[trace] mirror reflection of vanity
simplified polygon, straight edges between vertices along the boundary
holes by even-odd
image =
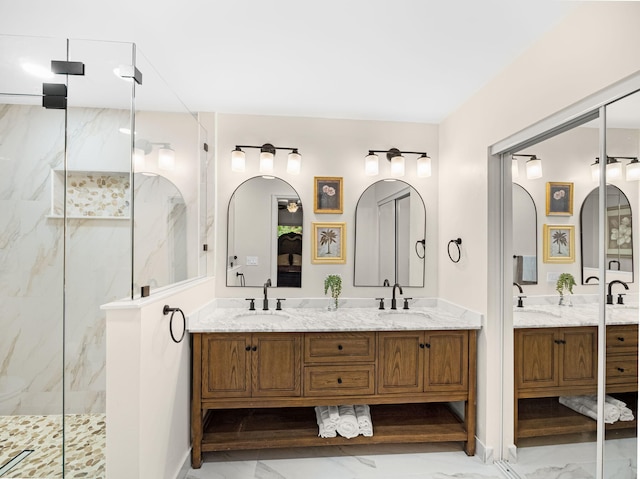
[[[402,286],[424,287],[426,216],[425,206],[421,196],[411,185],[399,180],[386,180],[374,183],[363,192],[356,206],[356,217],[354,265],[354,286],[383,286],[398,283]]]
[[[299,196],[293,187],[281,179],[270,177],[253,177],[241,184],[234,192],[229,202],[227,232],[227,270],[226,286],[262,287],[269,278],[273,287],[301,287],[303,234],[302,236],[303,208]]]
[[[619,280],[629,283],[634,280],[633,261],[632,213],[628,198],[619,188],[613,185],[607,185],[606,210],[606,260],[607,264],[606,281]],[[582,206],[580,219],[581,225],[582,284],[594,284],[598,283],[598,210],[598,188],[594,188],[585,199]]]
[[[513,183],[512,188],[513,210],[513,255],[514,281],[522,285],[526,285],[537,284],[537,213],[535,204],[533,199],[526,189],[519,184]]]

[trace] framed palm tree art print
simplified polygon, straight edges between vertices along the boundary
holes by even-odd
[[[312,263],[323,264],[337,264],[346,263],[346,225],[344,222],[320,223],[312,222]]]
[[[575,263],[575,225],[551,225],[545,224],[543,228],[543,261],[546,263]]]

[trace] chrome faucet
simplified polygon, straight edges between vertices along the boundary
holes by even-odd
[[[265,311],[269,309],[268,302],[267,288],[272,286],[271,280],[267,278],[267,280],[263,287],[263,310],[265,310]]]
[[[617,283],[623,285],[626,291],[627,290],[629,289],[628,285],[624,282],[620,280],[614,280],[608,283],[608,293],[606,299],[606,304],[608,304],[612,305],[613,303],[612,286]],[[624,293],[622,293],[618,295],[618,299],[617,303],[620,304],[625,304],[623,303],[622,294]]]
[[[402,287],[398,284],[400,283],[395,283],[393,287],[392,294],[391,307],[392,311],[397,309],[396,304],[396,288],[398,289],[400,294],[404,294],[403,293]]]
[[[523,303],[522,299],[527,296],[524,296],[523,294],[523,290],[520,284],[516,282],[513,282],[513,285],[517,287],[519,291],[520,295],[518,297],[517,307],[523,308]]]

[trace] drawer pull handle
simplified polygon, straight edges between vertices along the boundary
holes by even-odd
[[[617,368],[619,372],[624,373],[625,369],[623,368],[617,367],[619,368]]]
[[[343,346],[342,345],[338,345],[338,350],[341,350],[339,351],[343,350]]]
[[[625,338],[623,337],[618,337],[618,339],[617,337],[618,341],[623,342],[625,341]]]
[[[342,384],[342,379],[340,378],[337,379],[338,384]]]

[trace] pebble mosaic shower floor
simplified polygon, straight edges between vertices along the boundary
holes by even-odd
[[[25,450],[34,450],[7,473],[1,478],[62,478],[62,451],[63,435],[62,416],[56,415],[46,416],[0,416],[0,467]],[[66,415],[64,437],[66,445],[65,454],[65,478],[78,478],[105,479],[105,453],[106,437],[105,414],[85,414],[83,415]]]

